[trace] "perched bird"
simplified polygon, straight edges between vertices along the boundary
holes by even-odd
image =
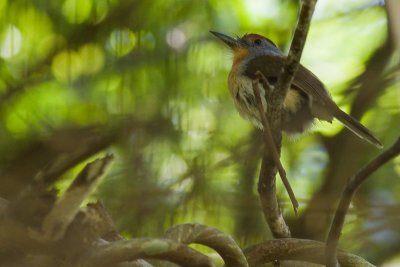
[[[249,120],[259,128],[263,128],[261,122],[252,87],[252,81],[257,78],[255,72],[260,71],[273,86],[276,83],[281,70],[285,63],[286,58],[281,51],[272,41],[267,38],[257,34],[245,34],[243,37],[233,38],[221,33],[211,31],[211,33],[217,37],[230,47],[233,52],[233,64],[228,79],[228,86],[235,105],[241,116]],[[355,119],[341,110],[332,99],[324,84],[308,69],[300,65],[283,103],[283,108],[282,129],[289,134],[302,133],[311,126],[314,118],[331,122],[335,118],[356,135],[379,148],[383,147],[380,141],[365,127]],[[261,90],[263,106],[265,111],[268,102],[265,98],[265,90]]]

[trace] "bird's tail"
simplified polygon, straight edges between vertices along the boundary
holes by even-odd
[[[355,134],[361,138],[372,144],[378,148],[383,148],[383,146],[381,142],[372,134],[372,132],[355,119],[349,115],[344,112],[339,108],[335,105],[335,107],[333,113],[334,117],[338,119],[343,125]]]

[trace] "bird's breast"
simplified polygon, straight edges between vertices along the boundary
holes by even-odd
[[[256,102],[252,85],[252,80],[245,76],[240,74],[238,70],[232,68],[228,80],[228,85],[229,91],[234,102],[236,108],[241,116],[251,121],[256,127],[262,128],[262,124],[260,122],[260,118],[259,113]],[[267,108],[267,103],[265,99],[265,93],[260,84],[258,84],[260,90],[261,98],[264,110]]]
[[[232,69],[229,75],[228,82],[229,91],[233,99],[236,108],[241,116],[250,121],[258,128],[262,128],[262,125],[259,112],[255,98],[252,84],[253,80],[250,78],[240,73],[240,69],[232,68]],[[286,132],[293,133],[302,132],[309,126],[312,121],[313,117],[310,112],[310,103],[308,98],[299,90],[292,88],[288,91],[283,103],[284,115],[283,128]],[[258,84],[264,111],[267,111],[267,100],[265,97],[265,91],[260,83]]]
[[[229,90],[231,95],[235,102],[235,104],[240,105],[245,98],[248,102],[254,102],[254,106],[255,104],[254,95],[252,85],[252,80],[246,76],[240,74],[238,70],[232,69],[229,75],[228,84]],[[304,98],[298,90],[289,90],[284,100],[283,104],[283,108],[288,111],[293,113],[297,111],[300,107],[304,101],[303,97]],[[264,108],[266,108],[267,103],[265,100],[265,92],[261,84],[258,84],[262,97]]]

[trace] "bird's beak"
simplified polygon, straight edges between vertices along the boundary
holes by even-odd
[[[234,49],[240,47],[240,39],[236,39],[221,33],[213,31],[210,31],[210,33],[211,33],[221,40],[226,44],[232,49]]]

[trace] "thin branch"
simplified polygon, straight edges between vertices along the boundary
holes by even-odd
[[[328,267],[337,266],[336,256],[336,252],[342,228],[343,228],[344,220],[352,199],[356,191],[359,187],[371,174],[377,170],[382,166],[395,157],[400,154],[400,139],[399,137],[393,145],[362,168],[353,176],[349,178],[346,185],[341,197],[340,202],[337,208],[334,219],[332,223],[330,231],[328,236],[326,248],[326,263]]]
[[[270,240],[248,247],[244,251],[250,267],[255,267],[269,262],[273,262],[277,260],[283,261],[290,260],[300,261],[314,263],[323,265],[325,262],[325,243],[311,240],[289,238],[287,239],[276,239]],[[373,267],[373,265],[362,258],[353,254],[342,251],[339,251],[338,258],[341,267]]]
[[[66,230],[75,217],[79,210],[81,204],[94,190],[113,159],[113,155],[105,155],[107,156],[87,164],[83,170],[79,173],[77,177],[62,196],[57,200],[52,209],[47,215],[43,221],[41,231],[37,232],[33,230],[30,232],[32,237],[40,241],[54,241],[63,238]]]
[[[264,136],[264,140],[265,144],[271,151],[271,155],[274,161],[277,168],[282,181],[288,194],[293,206],[295,214],[297,215],[297,210],[299,205],[294,193],[289,182],[287,178],[286,172],[280,160],[280,157],[278,152],[277,147],[273,139],[271,127],[265,113],[265,111],[263,108],[262,102],[258,86],[258,81],[253,79],[252,85],[254,94],[264,131],[263,130]],[[263,81],[263,86],[270,88],[268,82],[262,74],[263,73],[259,73],[259,75],[262,75],[260,80]]]
[[[138,238],[136,239],[113,242],[99,247],[93,250],[93,254],[89,255],[85,262],[82,262],[83,266],[94,267],[99,267],[112,266],[118,263],[135,260],[143,258],[150,259],[156,259],[167,260],[183,266],[202,267],[213,267],[214,265],[208,257],[185,245],[175,241],[167,239],[147,238]]]
[[[359,168],[358,162],[366,157],[370,152],[370,147],[364,145],[362,141],[355,139],[349,131],[344,130],[332,137],[321,137],[323,143],[331,160],[326,168],[327,172],[321,184],[308,203],[309,203],[299,219],[301,226],[295,231],[299,234],[308,238],[315,239],[324,239],[330,227],[332,213],[329,212],[335,209],[340,198],[341,191],[336,189],[344,187],[347,178],[354,174]],[[363,114],[374,106],[379,98],[388,88],[382,77],[382,72],[390,61],[391,52],[388,40],[374,53],[374,54],[368,62],[364,73],[357,78],[349,88],[349,90],[358,84],[360,86],[351,105],[351,115],[355,118],[361,118]],[[349,159],[351,160],[343,160],[343,158]]]
[[[10,199],[12,198],[15,204],[15,199],[19,199],[27,188],[32,185],[33,176],[36,183],[44,184],[42,186],[50,186],[64,173],[68,170],[89,157],[110,146],[118,138],[122,131],[121,128],[96,125],[90,125],[83,127],[71,127],[54,130],[51,136],[43,140],[37,140],[29,143],[28,147],[21,151],[13,158],[8,167],[2,171],[2,179],[0,179],[0,194],[4,197]],[[22,198],[22,206],[26,206]]]
[[[276,194],[276,169],[280,170],[280,176],[290,196],[294,195],[289,183],[288,183],[285,172],[279,158],[279,154],[281,141],[281,131],[274,131],[274,136],[279,136],[274,140],[272,135],[272,131],[263,109],[260,94],[257,83],[257,81],[252,81],[253,89],[264,131],[264,141],[266,146],[266,150],[264,154],[259,178],[258,189],[262,208],[264,216],[274,237],[277,238],[281,238],[290,237],[291,235],[290,231],[283,218],[278,202]],[[298,203],[294,196],[294,202],[291,198],[295,212],[297,211]],[[268,83],[265,88],[269,88]],[[287,185],[285,182],[286,178]]]
[[[281,238],[290,237],[290,231],[284,220],[277,201],[276,194],[276,182],[275,180],[277,169],[281,169],[281,178],[286,177],[280,165],[276,159],[280,155],[282,134],[281,127],[282,105],[298,67],[310,24],[313,12],[316,4],[316,0],[303,0],[299,18],[288,56],[285,64],[281,71],[276,88],[272,90],[267,86],[264,85],[266,83],[265,79],[261,79],[268,98],[267,113],[268,118],[265,121],[269,122],[272,129],[272,139],[276,145],[267,145],[273,149],[274,147],[277,149],[270,154],[268,150],[263,157],[258,186],[258,190],[264,215],[270,228],[272,233],[275,238]],[[292,202],[296,211],[298,204],[294,199],[292,190],[288,190],[289,186],[284,182],[286,188],[290,196]]]
[[[226,266],[235,267],[248,267],[247,261],[241,249],[232,238],[219,230],[215,228],[199,224],[180,224],[182,225],[177,225],[171,228],[166,232],[165,237],[182,243],[187,244],[195,243],[204,245],[212,248],[220,254],[224,261]]]
[[[295,74],[300,64],[300,60],[307,36],[311,20],[315,7],[317,0],[303,0],[302,3],[299,19],[297,25],[291,45],[284,68],[281,71],[277,85],[278,90],[274,90],[272,94],[273,99],[274,103],[279,103],[279,109],[282,104],[286,96],[292,82]]]

